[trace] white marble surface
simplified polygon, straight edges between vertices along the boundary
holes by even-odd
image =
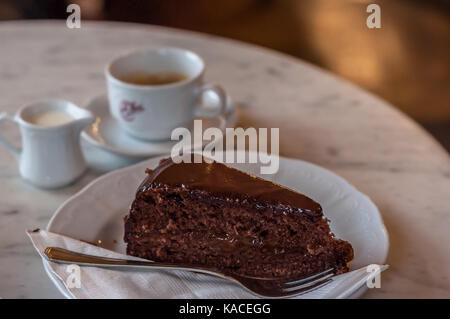
[[[105,89],[103,65],[113,57],[136,48],[163,46],[176,46],[194,50],[204,57],[208,66],[206,78],[224,85],[238,106],[239,124],[243,126],[266,127],[280,127],[280,155],[307,160],[333,170],[370,196],[380,209],[390,235],[391,247],[388,259],[391,268],[382,276],[382,288],[370,290],[365,296],[369,298],[438,297],[450,297],[450,162],[448,153],[414,122],[381,100],[315,67],[288,56],[264,49],[210,36],[132,24],[83,22],[81,29],[67,29],[64,21],[42,22],[0,22],[0,111],[14,112],[22,105],[34,100],[46,98],[64,98],[81,104]],[[35,188],[20,179],[14,157],[0,148],[0,296],[6,298],[57,298],[62,297],[46,276],[39,258],[26,238],[25,229],[45,227],[51,215],[61,203],[101,173],[97,170],[91,170],[74,185],[58,190],[48,191]],[[12,125],[6,124],[0,128],[5,137],[20,144],[19,131]],[[99,157],[87,148],[86,153],[92,163]]]

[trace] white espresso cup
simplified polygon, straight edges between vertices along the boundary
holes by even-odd
[[[179,127],[190,127],[194,119],[198,117],[215,117],[225,113],[226,97],[224,90],[216,85],[204,84],[203,79],[205,64],[201,58],[193,52],[187,50],[172,48],[160,48],[151,50],[137,51],[117,58],[107,65],[105,71],[107,83],[110,112],[126,132],[135,137],[148,140],[165,140],[170,139],[172,131]],[[185,78],[179,81],[166,84],[134,84],[125,80],[128,75],[138,73],[156,74],[167,73],[183,74]],[[201,96],[208,91],[213,94],[217,95],[218,104],[213,108],[205,108],[200,106]]]

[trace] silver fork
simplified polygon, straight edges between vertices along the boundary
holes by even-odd
[[[226,273],[218,269],[182,264],[177,264],[146,261],[138,261],[121,259],[109,258],[83,254],[56,247],[47,247],[44,252],[47,259],[52,262],[70,264],[77,264],[83,266],[90,266],[119,269],[140,270],[140,271],[149,269],[162,270],[180,270],[198,272],[220,277],[230,280],[238,284],[251,293],[257,296],[265,298],[279,298],[295,296],[306,293],[323,286],[332,280],[334,273],[334,269],[332,268],[310,276],[293,280],[288,280],[272,279],[244,276],[231,273]]]

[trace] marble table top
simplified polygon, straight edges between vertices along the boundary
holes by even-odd
[[[450,297],[450,155],[427,133],[417,124],[384,101],[314,66],[289,56],[263,48],[202,34],[136,24],[83,22],[81,29],[68,29],[64,21],[34,21],[30,22],[0,22],[0,111],[14,112],[21,106],[31,101],[48,98],[65,98],[81,105],[90,98],[105,91],[103,68],[106,62],[115,56],[134,49],[162,46],[173,46],[191,49],[203,56],[208,66],[206,79],[222,84],[232,97],[238,109],[238,126],[280,127],[280,155],[310,161],[334,171],[372,198],[381,211],[389,233],[391,246],[388,258],[389,270],[382,275],[381,289],[370,289],[363,297],[370,298]],[[68,198],[103,172],[94,167],[72,186],[51,191],[35,188],[20,179],[15,158],[0,147],[0,298],[62,298],[45,273],[41,261],[25,235],[25,229],[44,228],[55,210]],[[14,125],[2,124],[1,131],[5,138],[20,144],[20,134]]]

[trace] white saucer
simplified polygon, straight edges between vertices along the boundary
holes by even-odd
[[[84,129],[81,136],[85,141],[94,146],[116,154],[134,157],[147,157],[170,153],[171,149],[178,141],[145,141],[134,138],[127,134],[120,126],[117,120],[112,117],[109,110],[109,102],[105,93],[90,100],[84,107],[93,112],[97,119],[94,124]],[[235,123],[236,117],[236,112],[232,105],[231,99],[227,96],[227,110],[225,116],[219,116],[215,118],[202,118],[203,122],[203,130],[212,127],[216,127],[220,129],[224,132],[226,127],[230,127]],[[202,104],[206,107],[217,103],[217,99],[214,95],[206,93],[203,99]]]

